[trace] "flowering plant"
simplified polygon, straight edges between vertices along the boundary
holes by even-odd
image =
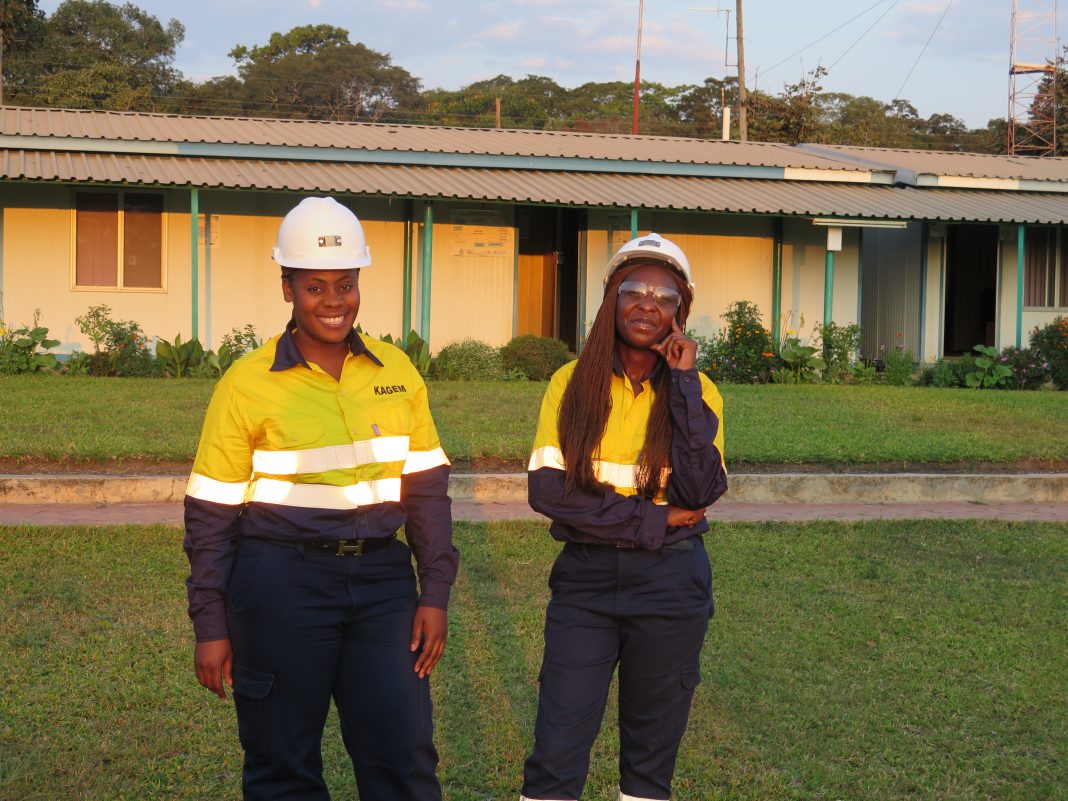
[[[747,301],[735,301],[721,316],[726,325],[707,343],[707,356],[702,365],[705,371],[713,380],[734,383],[766,383],[769,379],[777,361],[772,349],[770,333],[763,325],[759,308],[754,304]]]
[[[1031,349],[1043,359],[1049,366],[1050,377],[1057,388],[1063,390],[1068,390],[1068,316],[1059,316],[1042,328],[1035,328],[1031,335],[1030,340]]]

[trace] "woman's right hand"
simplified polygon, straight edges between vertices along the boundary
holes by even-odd
[[[201,685],[213,692],[222,699],[226,698],[224,684],[233,686],[232,675],[233,655],[229,639],[223,639],[196,643],[194,655],[196,677]]]
[[[689,510],[674,506],[668,506],[668,514],[667,523],[669,527],[693,526],[697,524],[704,516],[706,509]]]

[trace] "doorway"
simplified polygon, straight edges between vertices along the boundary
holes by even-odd
[[[947,228],[946,245],[946,274],[943,354],[949,356],[971,353],[975,344],[994,345],[996,337],[999,228],[994,225],[952,225]]]
[[[515,214],[519,240],[518,244],[516,330],[518,335],[530,334],[560,338],[574,353],[578,343],[579,248],[580,232],[585,228],[586,214],[584,210],[538,207],[520,207]]]

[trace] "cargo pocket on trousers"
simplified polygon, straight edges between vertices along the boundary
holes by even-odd
[[[681,682],[685,691],[692,694],[701,681],[701,676],[699,671],[684,671],[681,676]]]
[[[278,735],[278,711],[273,675],[236,665],[233,669],[233,692],[238,720],[239,739],[246,753],[269,756],[275,749]]]

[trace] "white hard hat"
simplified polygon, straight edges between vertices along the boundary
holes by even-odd
[[[609,261],[605,271],[604,284],[606,286],[612,274],[619,268],[627,263],[638,259],[664,262],[681,274],[685,279],[691,291],[695,290],[691,269],[687,258],[679,246],[654,232],[631,240],[621,246]]]
[[[330,197],[308,197],[303,200],[286,215],[279,228],[276,243],[271,256],[282,267],[297,269],[348,269],[368,267],[371,263],[370,251],[367,246],[363,229],[357,217],[347,208]]]

